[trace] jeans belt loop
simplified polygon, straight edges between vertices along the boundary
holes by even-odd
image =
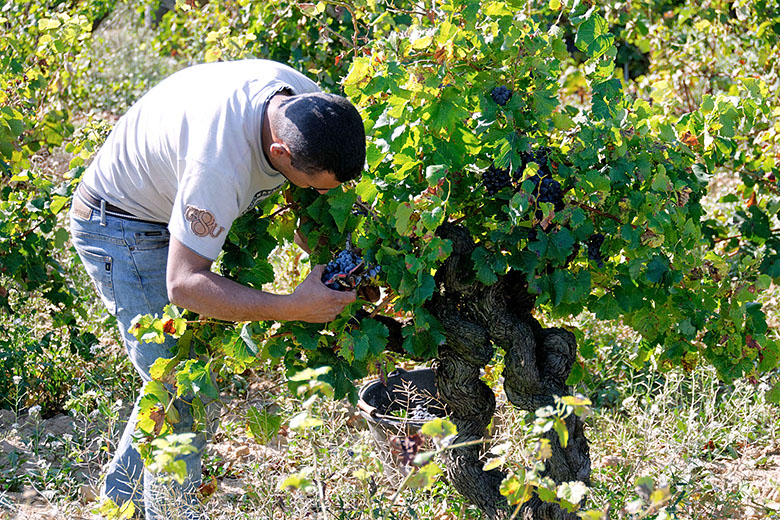
[[[106,201],[102,199],[100,201],[100,225],[103,227],[107,226],[106,225]]]

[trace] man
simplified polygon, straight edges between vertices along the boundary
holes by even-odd
[[[334,319],[356,294],[330,290],[319,281],[324,266],[319,266],[289,295],[276,295],[252,289],[210,271],[234,219],[288,182],[323,193],[359,176],[365,163],[365,137],[362,121],[355,107],[342,97],[321,92],[315,83],[285,65],[261,59],[196,65],[175,73],[147,93],[120,119],[84,175],[71,207],[71,232],[73,243],[109,312],[116,316],[129,357],[144,382],[150,381],[149,368],[158,357],[170,357],[171,340],[165,344],[140,343],[127,329],[137,314],[160,314],[168,301],[204,316],[233,321],[282,320],[325,322]],[[173,491],[188,517],[198,518],[196,492],[201,480],[201,454],[206,442],[202,433],[195,436],[196,453],[184,457],[189,475],[183,486],[162,483],[161,476],[147,472],[131,442],[139,409],[135,406],[107,474],[104,494],[119,504],[132,500],[138,512],[144,510],[147,520],[168,517],[161,495]],[[186,403],[176,403],[182,419],[175,426],[175,433],[190,432],[193,421]]]

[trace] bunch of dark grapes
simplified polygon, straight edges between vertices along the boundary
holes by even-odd
[[[380,266],[367,266],[363,259],[353,251],[349,249],[344,249],[336,255],[332,261],[326,265],[322,277],[322,282],[328,287],[335,290],[344,291],[350,291],[355,289],[363,280],[375,277],[380,271]]]
[[[563,200],[563,193],[559,182],[555,180],[550,176],[542,176],[538,174],[530,178],[534,185],[534,194],[538,203],[549,203],[553,204],[556,211],[560,211],[564,207]]]
[[[603,234],[599,233],[595,233],[589,237],[586,243],[588,250],[588,259],[596,262],[597,266],[600,268],[604,268],[604,263],[601,251],[601,247],[605,238]]]
[[[512,179],[508,169],[498,168],[493,164],[483,173],[483,182],[489,195],[494,195],[503,188],[512,185]]]
[[[420,404],[411,409],[408,413],[408,419],[414,421],[427,422],[433,420],[437,418],[437,416],[429,412],[427,408]]]
[[[520,168],[514,172],[514,177],[518,182],[522,176],[526,166],[531,163],[537,164],[539,177],[545,177],[551,175],[547,158],[548,148],[542,147],[534,151],[525,151],[520,153],[522,164]]]
[[[561,188],[561,183],[557,181],[550,176],[538,173],[529,179],[534,185],[533,193],[536,198],[536,202],[548,202],[553,205],[556,211],[562,210],[564,206],[563,201],[563,191]]]
[[[500,106],[505,106],[508,102],[512,95],[512,91],[505,86],[499,86],[493,88],[490,93],[493,100]]]

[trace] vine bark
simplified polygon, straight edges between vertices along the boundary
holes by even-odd
[[[489,287],[474,280],[471,255],[476,246],[465,228],[446,224],[439,229],[439,235],[452,241],[454,251],[436,275],[437,290],[427,307],[443,324],[447,341],[435,363],[436,380],[440,397],[450,410],[450,418],[458,428],[457,443],[482,439],[495,411],[495,397],[492,391],[480,378],[480,369],[492,361],[495,345],[504,350],[504,389],[509,401],[519,408],[532,412],[541,407],[554,404],[554,396],[568,395],[570,390],[565,383],[576,357],[576,342],[573,334],[561,328],[544,328],[532,315],[534,301],[521,274],[511,272]],[[445,462],[447,477],[458,491],[493,519],[509,518],[511,512],[508,503],[498,490],[504,475],[499,469],[483,472],[482,447],[478,444],[448,451]],[[589,450],[581,419],[573,414],[566,422],[569,432],[568,446],[562,448],[554,431],[548,434],[554,454],[546,463],[546,475],[558,482],[578,480],[589,484],[590,466]],[[520,518],[527,520],[566,520],[578,518],[575,514],[565,512],[556,505],[543,502],[535,497],[521,507]]]

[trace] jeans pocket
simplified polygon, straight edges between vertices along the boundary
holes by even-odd
[[[111,257],[77,248],[77,251],[88,274],[93,281],[98,293],[110,314],[115,315],[117,306],[114,292],[113,279],[113,261]]]
[[[167,229],[159,230],[147,231],[134,233],[134,249],[139,250],[150,250],[163,248],[169,246],[170,234]]]

